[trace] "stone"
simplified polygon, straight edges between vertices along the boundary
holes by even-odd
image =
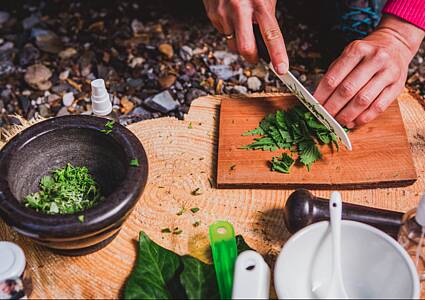
[[[186,45],[183,45],[180,50],[179,53],[180,57],[184,60],[187,61],[191,60],[191,59],[193,55],[193,49]]]
[[[167,89],[171,87],[175,82],[176,80],[176,76],[172,74],[167,75],[163,76],[158,79],[160,85],[162,89]]]
[[[19,106],[22,110],[25,115],[27,115],[31,106],[31,103],[28,97],[24,96],[18,96],[18,102]]]
[[[143,24],[139,20],[135,19],[131,22],[131,28],[134,36],[138,36],[142,33],[144,32],[144,28]]]
[[[70,69],[68,69],[64,71],[59,74],[59,79],[63,81],[64,81],[68,78],[70,73]]]
[[[165,43],[159,45],[158,49],[163,55],[169,59],[173,58],[174,52],[172,45]]]
[[[49,108],[46,105],[42,104],[44,105],[40,105],[38,109],[39,113],[41,116],[46,118],[50,116],[50,112]]]
[[[167,90],[163,92],[155,95],[155,96],[148,98],[145,101],[145,105],[154,110],[156,110],[163,113],[167,113],[176,109],[179,105],[177,101],[175,101],[173,97],[168,90]]]
[[[146,60],[142,57],[132,57],[130,60],[129,65],[131,68],[135,68],[139,66],[143,65],[143,64],[145,61]]]
[[[261,82],[258,77],[254,76],[247,78],[247,85],[250,90],[255,91],[259,91],[261,88],[262,83]]]
[[[191,104],[194,99],[204,96],[208,95],[207,94],[206,92],[200,89],[194,88],[193,88],[189,90],[189,91],[186,95],[186,102],[187,104]]]
[[[26,18],[22,21],[22,27],[26,30],[30,29],[36,25],[40,22],[40,18],[36,15],[32,15]]]
[[[120,102],[121,106],[120,110],[122,114],[127,114],[131,111],[132,111],[134,107],[134,103],[129,100],[125,95],[124,97],[122,97]]]
[[[67,107],[62,107],[58,112],[56,115],[58,117],[67,115],[71,115],[70,114],[68,110]]]
[[[143,87],[144,83],[143,79],[139,78],[128,78],[127,80],[127,84],[131,87],[137,90],[139,90]]]
[[[217,77],[219,79],[227,80],[234,76],[238,74],[238,72],[233,71],[233,70],[230,66],[226,65],[213,65],[209,66],[209,70],[210,69],[212,73],[214,73]]]
[[[41,90],[49,90],[52,85],[51,81],[49,79],[51,78],[52,74],[52,73],[49,68],[41,64],[36,64],[29,67],[28,67],[24,77],[25,81],[32,87]]]
[[[255,76],[260,78],[263,79],[265,78],[268,72],[267,71],[266,67],[262,64],[258,64],[252,71],[252,76]]]
[[[246,94],[248,92],[247,88],[245,86],[237,85],[235,86],[233,86],[232,91],[237,92],[235,93]]]
[[[38,28],[33,28],[31,34],[31,36],[35,38],[37,47],[44,52],[56,54],[62,51],[63,46],[62,42],[58,36],[53,32],[52,31]]]
[[[10,14],[9,13],[4,11],[0,11],[0,26],[7,22],[10,18]]]
[[[47,101],[49,105],[52,105],[58,102],[61,98],[59,95],[54,94],[50,94],[49,96],[48,94]]]
[[[77,50],[75,48],[69,47],[64,50],[60,52],[59,52],[58,56],[62,59],[68,59],[76,55],[77,54]]]
[[[34,63],[36,62],[40,55],[40,51],[30,43],[29,43],[24,46],[19,55],[19,65],[24,67]]]
[[[218,50],[220,51],[214,51],[213,55],[216,59],[221,60],[224,65],[229,65],[237,61],[238,57],[239,56],[235,54],[230,52],[224,51]]]
[[[62,98],[62,103],[63,101],[64,106],[69,107],[73,104],[74,100],[75,100],[74,95],[72,92],[67,92],[69,93],[65,93]]]

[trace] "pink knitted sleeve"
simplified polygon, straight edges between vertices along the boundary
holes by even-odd
[[[403,19],[412,24],[413,24],[422,29],[425,30],[425,0],[388,0],[385,6],[384,5],[383,13],[391,14]]]

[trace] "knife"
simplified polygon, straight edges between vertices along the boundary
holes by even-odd
[[[309,111],[325,126],[333,133],[334,133],[350,152],[353,149],[349,138],[345,130],[321,104],[311,94],[297,79],[291,72],[289,72],[283,75],[279,75],[275,70],[271,62],[269,54],[258,25],[253,23],[254,29],[254,33],[259,57],[266,61],[268,63],[270,68],[274,73],[288,88]]]

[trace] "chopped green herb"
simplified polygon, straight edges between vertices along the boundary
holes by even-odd
[[[113,120],[108,121],[105,125],[105,128],[112,129],[115,123],[115,121]]]
[[[197,188],[191,192],[191,195],[196,196],[201,195],[202,194],[202,190],[199,188]]]
[[[84,222],[85,216],[84,215],[80,215],[79,217],[78,215],[78,219],[82,224]]]
[[[322,158],[322,154],[316,144],[321,144],[334,145],[338,151],[339,148],[337,136],[325,126],[317,120],[315,116],[303,105],[298,105],[286,111],[277,111],[273,114],[269,114],[260,122],[259,127],[255,129],[242,134],[243,136],[254,135],[260,135],[254,138],[254,142],[241,148],[242,149],[273,151],[280,149],[290,150],[293,153],[298,155],[295,160],[287,154],[280,157],[273,157],[271,162],[272,170],[284,173],[289,173],[291,167],[296,161],[305,165],[309,171],[313,163]]]
[[[162,230],[161,228],[161,233],[171,233],[171,230],[168,228],[163,228]]]
[[[87,167],[75,167],[68,163],[64,168],[53,170],[50,176],[44,176],[40,181],[39,187],[40,191],[31,194],[25,197],[23,201],[26,206],[40,212],[51,214],[72,214],[92,207],[101,200],[100,188],[89,173]]]
[[[109,129],[103,129],[99,131],[106,134],[109,134],[113,131]]]
[[[197,221],[193,223],[192,226],[194,227],[198,227],[200,225],[200,221]]]
[[[197,213],[200,209],[197,207],[192,208],[190,209],[192,213]]]
[[[130,166],[134,167],[138,167],[139,166],[139,162],[138,159],[132,159],[130,162]]]
[[[188,126],[189,129],[192,129],[193,128],[192,123],[191,121]]]
[[[184,215],[182,214],[185,212],[185,208],[183,207],[175,214],[178,216]]]
[[[234,165],[230,166],[230,170],[235,170],[236,168],[236,164],[232,164]]]
[[[177,235],[181,234],[183,231],[177,227],[173,229],[172,234]]]

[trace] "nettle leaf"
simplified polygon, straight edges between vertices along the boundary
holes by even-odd
[[[180,276],[181,283],[185,289],[188,299],[219,299],[219,295],[217,286],[216,281],[216,276],[214,266],[206,264],[190,256],[182,256],[183,267],[183,271]]]
[[[139,238],[139,252],[135,267],[128,280],[125,287],[124,296],[127,299],[170,299],[172,296],[166,286],[170,285],[180,265],[180,259],[178,255],[166,249],[161,247],[155,243],[143,232],[141,232]]]

